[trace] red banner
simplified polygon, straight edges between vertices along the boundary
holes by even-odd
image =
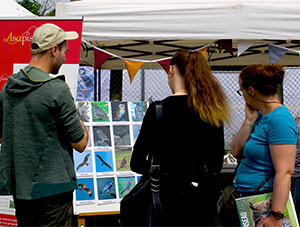
[[[14,64],[28,64],[31,58],[31,54],[30,47],[33,34],[36,28],[45,23],[51,23],[55,24],[61,28],[66,31],[75,31],[79,34],[79,38],[68,43],[69,47],[69,50],[67,55],[65,64],[79,64],[80,58],[80,51],[82,28],[83,19],[73,20],[55,20],[31,19],[18,20],[2,19],[0,22],[0,87],[0,90],[4,84],[9,76],[13,73]]]

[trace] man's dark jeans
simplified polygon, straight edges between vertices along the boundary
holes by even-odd
[[[18,222],[18,226],[71,226],[73,207],[72,203],[73,201],[73,191],[64,193],[48,197],[32,200],[21,200],[14,197],[14,201],[16,210],[16,217]]]

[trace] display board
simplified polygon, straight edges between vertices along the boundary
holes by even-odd
[[[133,146],[139,133],[144,116],[148,107],[148,103],[139,101],[137,102],[120,102],[122,101],[103,102],[77,101],[76,103],[80,119],[84,122],[89,134],[89,141],[86,150],[81,153],[74,151],[74,166],[78,180],[78,189],[74,191],[74,214],[94,212],[120,211],[120,201],[134,186],[138,182],[140,175],[130,171],[130,162]]]
[[[69,50],[65,62],[60,69],[58,75],[62,74],[66,76],[65,79],[71,90],[73,97],[76,98],[77,84],[78,72],[80,57],[80,52],[83,17],[73,18],[64,18],[46,17],[30,18],[0,18],[0,27],[1,25],[0,35],[0,91],[10,75],[16,72],[21,68],[25,67],[29,62],[31,58],[31,54],[30,47],[33,34],[36,28],[45,23],[53,23],[60,27],[66,31],[76,31],[80,38],[68,42],[68,48]]]

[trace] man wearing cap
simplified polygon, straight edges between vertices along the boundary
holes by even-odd
[[[82,153],[87,145],[88,135],[83,123],[79,119],[69,87],[64,80],[64,76],[50,77],[49,74],[57,74],[61,66],[65,61],[65,56],[68,50],[68,40],[78,39],[78,34],[74,32],[66,32],[54,24],[44,24],[35,30],[32,39],[31,49],[32,55],[29,65],[9,77],[0,94],[0,136],[2,143],[2,150],[0,154],[0,195],[13,195],[15,204],[17,221],[19,226],[71,226],[73,190],[77,188],[77,181],[74,169],[73,156],[73,148]]]

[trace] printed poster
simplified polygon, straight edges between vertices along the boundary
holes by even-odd
[[[94,68],[90,66],[80,66],[78,71],[78,75],[77,94],[76,101],[92,101],[95,99],[94,94]]]
[[[257,195],[240,198],[236,199],[236,202],[241,225],[243,227],[259,227],[262,222],[265,219],[270,215],[272,203],[272,193],[267,193],[265,194]],[[291,193],[289,193],[289,198],[287,202],[286,208],[284,212],[283,225],[285,227],[298,227],[299,225],[296,214]]]

